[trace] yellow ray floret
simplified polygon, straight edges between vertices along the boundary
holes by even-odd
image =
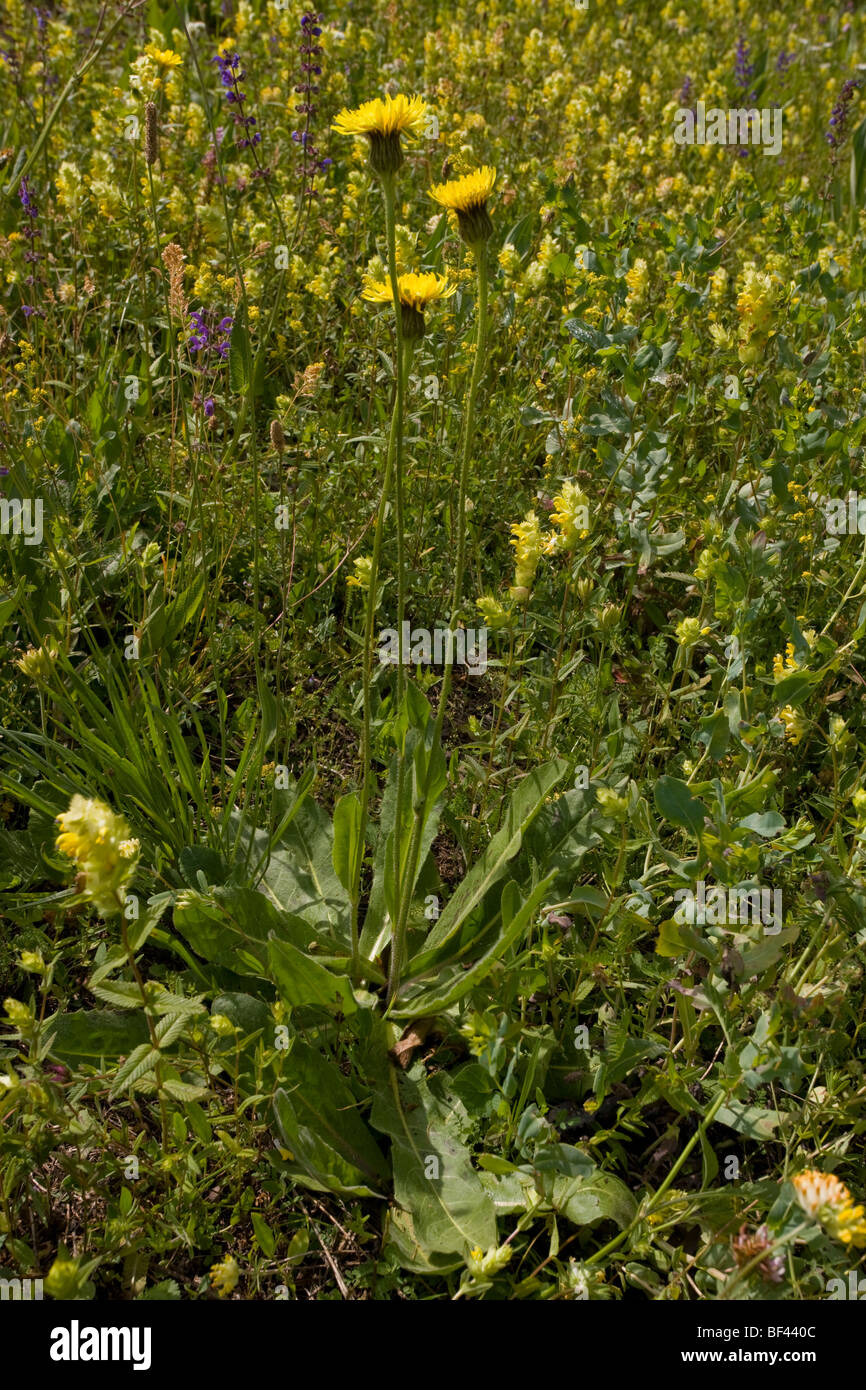
[[[354,109],[344,109],[338,114],[332,128],[342,134],[355,136],[376,135],[387,137],[403,133],[415,135],[426,115],[426,104],[421,96],[407,97],[401,94],[371,100]]]
[[[431,272],[424,273],[409,273],[398,276],[398,291],[401,305],[422,313],[427,305],[433,301],[450,297],[456,290],[456,284],[446,276]],[[383,303],[392,303],[392,290],[390,281],[367,278],[362,291],[362,297],[369,301]]]
[[[496,180],[496,168],[489,166],[484,166],[457,179],[433,186],[430,190],[430,196],[443,207],[458,212],[469,212],[484,205],[493,191]]]

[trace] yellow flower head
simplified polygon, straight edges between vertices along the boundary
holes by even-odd
[[[807,1169],[793,1177],[792,1182],[799,1204],[808,1215],[817,1216],[824,1208],[844,1207],[850,1200],[851,1195],[847,1187],[835,1175],[823,1173],[813,1169]]]
[[[447,276],[431,272],[402,274],[398,276],[397,283],[402,316],[403,331],[407,338],[415,339],[423,336],[425,327],[423,315],[426,308],[430,303],[453,296],[457,285]],[[391,279],[377,280],[367,276],[362,291],[362,298],[375,303],[393,303]]]
[[[347,579],[348,586],[368,589],[372,575],[372,558],[367,556],[358,556],[354,561],[355,573]]]
[[[354,136],[367,136],[370,142],[370,166],[380,176],[392,176],[402,164],[401,134],[415,137],[426,115],[426,104],[420,96],[408,97],[400,95],[370,100],[354,110],[346,108],[339,113],[332,127],[337,133]]]
[[[460,234],[465,243],[471,247],[486,242],[492,233],[493,227],[487,208],[487,201],[492,193],[496,182],[496,168],[489,166],[484,166],[454,180],[433,186],[430,190],[430,196],[443,207],[456,213]]]
[[[808,722],[803,715],[789,704],[780,710],[779,717],[784,726],[786,739],[793,745],[799,744],[808,728]]]
[[[121,911],[124,905],[126,885],[135,873],[140,842],[130,837],[128,822],[103,802],[76,794],[72,799],[68,810],[57,817],[60,832],[56,839],[56,847],[63,854],[77,861],[80,870],[81,890],[103,916]]]
[[[862,1248],[866,1247],[866,1222],[863,1205],[855,1206],[850,1190],[836,1176],[809,1169],[795,1176],[792,1181],[799,1204],[808,1215],[820,1221],[832,1235],[844,1244]]]
[[[493,631],[499,630],[508,626],[511,620],[510,612],[495,596],[485,595],[476,600],[476,607],[484,620],[485,625]]]
[[[787,674],[800,668],[795,656],[795,648],[793,642],[787,642],[786,647],[786,653],[784,659],[781,654],[775,654],[773,661],[774,680],[778,682]]]
[[[554,499],[554,510],[550,518],[552,525],[559,528],[558,549],[572,550],[579,540],[585,539],[589,534],[589,499],[578,485],[567,480],[563,485],[562,490]]]
[[[210,1268],[210,1280],[212,1285],[217,1291],[220,1297],[225,1297],[232,1293],[238,1282],[240,1274],[239,1266],[234,1256],[226,1256],[223,1260]]]
[[[160,66],[170,69],[178,68],[182,63],[182,55],[171,49],[161,50],[156,44],[148,43],[143,51]]]
[[[50,637],[43,646],[37,649],[32,648],[28,649],[21,658],[16,661],[18,668],[30,679],[38,681],[46,681],[52,672],[58,653],[58,647]]]

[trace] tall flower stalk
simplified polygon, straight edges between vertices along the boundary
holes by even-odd
[[[403,317],[396,261],[395,179],[403,160],[401,134],[415,135],[424,117],[426,106],[421,98],[400,95],[371,101],[354,110],[343,109],[332,127],[341,134],[367,137],[369,144],[369,165],[382,184],[388,254],[390,295],[394,306],[396,346],[395,364],[396,386],[385,469],[377,514],[367,594],[363,665],[361,836],[365,834],[372,782],[370,691],[372,679],[373,634],[383,527],[395,468],[397,473],[398,627],[401,645],[404,606],[402,436],[405,384]],[[360,977],[358,917],[360,904],[360,884],[363,853],[356,856],[351,887],[353,977]],[[398,704],[402,701],[405,681],[401,649],[397,681]],[[397,775],[402,778],[402,760]]]
[[[488,281],[486,246],[493,229],[487,206],[495,185],[496,169],[486,166],[458,179],[435,186],[430,190],[431,197],[443,207],[456,213],[460,236],[473,254],[476,269],[477,303],[473,366],[464,411],[462,448],[457,501],[457,545],[450,619],[450,630],[456,629],[462,602],[466,554],[466,502],[474,432],[476,404],[482,375],[486,364]],[[441,737],[451,680],[451,664],[445,664],[435,727],[437,739]]]
[[[457,550],[449,629],[453,632],[457,625],[462,602],[466,552],[466,500],[473,440],[476,403],[485,363],[488,282],[487,275],[486,244],[493,230],[486,204],[495,184],[496,169],[485,167],[470,174],[431,189],[431,196],[442,206],[456,213],[460,235],[473,254],[476,266],[477,302],[475,353],[463,421],[463,440],[457,502]],[[388,1004],[394,1000],[400,983],[409,911],[421,847],[424,824],[423,808],[420,799],[415,811],[405,870],[399,875],[397,920],[394,924],[388,986]],[[434,746],[440,745],[451,679],[451,662],[446,662],[434,730]]]

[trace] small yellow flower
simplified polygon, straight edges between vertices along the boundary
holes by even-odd
[[[781,654],[775,654],[773,661],[773,666],[774,680],[777,682],[782,679],[785,674],[799,669],[799,664],[796,660],[794,654],[795,650],[793,642],[786,643],[786,651],[784,660]]]
[[[808,727],[808,722],[800,712],[789,705],[780,710],[779,717],[784,726],[786,740],[796,746],[802,739]]]
[[[41,951],[29,951],[25,950],[21,952],[18,963],[20,968],[28,973],[43,974],[45,970],[45,963]]]
[[[182,63],[182,56],[178,53],[170,49],[160,50],[157,45],[150,43],[145,48],[145,53],[155,61],[160,66],[169,69],[173,69],[179,67]]]
[[[126,886],[135,870],[140,842],[130,837],[128,823],[103,802],[76,794],[72,798],[69,809],[56,818],[61,831],[56,838],[56,847],[63,854],[77,861],[79,868],[80,890],[103,916],[121,911],[124,905]]]
[[[485,624],[490,630],[495,631],[507,627],[511,619],[510,613],[500,601],[494,596],[485,595],[476,600],[476,607],[481,614]]]
[[[46,681],[50,675],[59,650],[56,644],[50,637],[43,646],[37,649],[31,647],[15,664],[29,679]]]
[[[689,649],[697,644],[703,636],[708,635],[710,631],[709,627],[702,627],[698,618],[688,617],[681,620],[675,630],[678,642],[682,648]]]
[[[579,540],[586,539],[589,534],[589,521],[588,496],[574,482],[566,481],[563,485],[561,492],[554,497],[554,510],[550,518],[552,525],[559,529],[559,549],[572,550]]]
[[[513,1253],[512,1246],[504,1245],[498,1248],[492,1245],[485,1254],[479,1247],[473,1248],[466,1258],[467,1269],[473,1279],[488,1278],[500,1272],[509,1262]]]
[[[515,581],[510,590],[511,597],[517,602],[527,602],[542,552],[543,544],[539,519],[534,511],[529,511],[523,521],[511,524],[512,539],[510,543],[515,549]]]
[[[234,1256],[227,1256],[210,1268],[210,1280],[212,1285],[217,1291],[221,1298],[226,1297],[232,1293],[238,1283],[240,1275],[240,1268]]]
[[[809,1169],[795,1176],[792,1180],[798,1202],[805,1212],[826,1227],[830,1234],[844,1244],[862,1248],[866,1247],[866,1222],[863,1205],[855,1206],[850,1190],[836,1176]]]
[[[354,560],[355,573],[347,579],[348,586],[368,589],[372,575],[372,557],[360,556]]]

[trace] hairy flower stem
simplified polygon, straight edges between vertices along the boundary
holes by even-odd
[[[393,176],[382,176],[382,183],[385,215],[388,267],[394,312],[397,372],[395,411],[398,422],[396,438],[396,481],[395,500],[397,539],[397,630],[398,634],[397,707],[401,707],[405,691],[405,678],[403,664],[402,640],[405,603],[402,432],[406,378],[402,370],[404,358],[404,342],[396,257],[395,186]]]
[[[464,434],[457,502],[457,549],[450,621],[451,632],[457,627],[462,597],[466,550],[466,498],[473,437],[476,400],[486,360],[487,299],[488,279],[485,244],[481,243],[474,248],[476,263],[478,296],[475,343],[475,356],[466,403],[464,419]],[[441,740],[445,711],[450,688],[452,665],[447,663],[444,670],[435,727],[434,742]]]
[[[363,659],[363,699],[361,760],[362,766],[361,815],[360,819],[362,839],[365,833],[372,786],[371,751],[371,718],[370,709],[375,619],[379,569],[385,520],[391,491],[402,428],[402,408],[404,377],[408,367],[410,354],[398,355],[398,380],[391,420],[386,461],[375,525],[366,607]],[[358,854],[354,871],[351,896],[352,908],[352,971],[354,980],[360,978],[359,932],[360,880],[363,854]]]

